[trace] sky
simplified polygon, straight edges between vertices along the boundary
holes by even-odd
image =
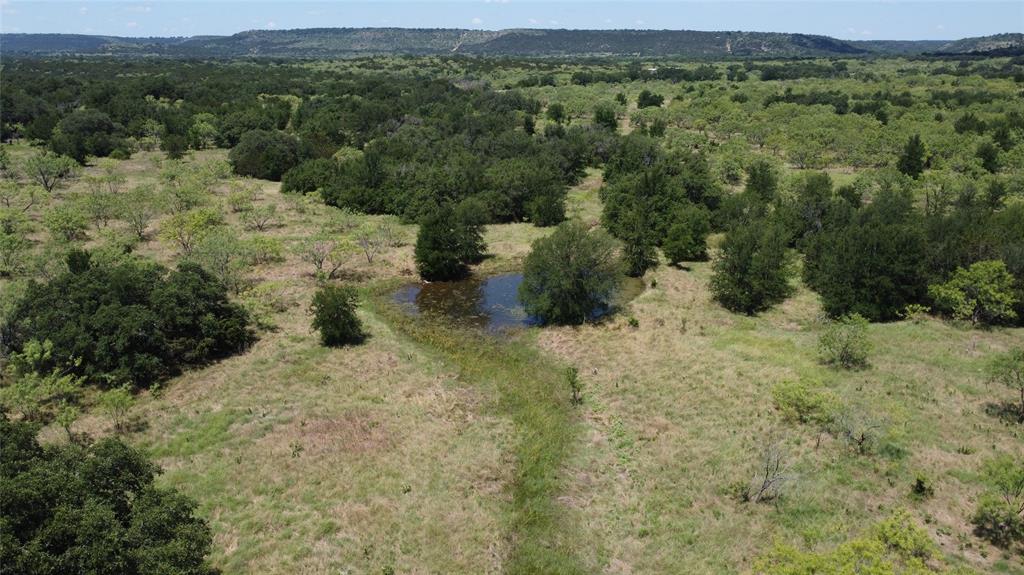
[[[441,3],[422,0],[333,1],[215,0],[90,1],[0,0],[0,31],[7,33],[70,33],[127,36],[169,36],[228,35],[245,30],[326,27],[393,27],[498,29],[511,28],[739,30],[820,34],[845,39],[945,40],[1007,32],[1024,32],[1024,0],[1009,1],[905,0],[682,0],[601,1],[569,0],[449,0]]]

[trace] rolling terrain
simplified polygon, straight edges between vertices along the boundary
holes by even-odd
[[[585,56],[727,58],[754,58],[901,55],[929,53],[974,53],[992,50],[1013,51],[1024,47],[1024,34],[1014,33],[949,41],[848,41],[816,35],[760,32],[667,30],[565,30],[513,29],[494,31],[458,29],[342,28],[251,30],[228,36],[171,37],[136,38],[71,34],[3,34],[0,38],[0,51],[5,55],[155,55],[206,58],[269,57],[300,58],[332,58],[378,55],[425,55],[466,54],[486,56],[545,57]]]

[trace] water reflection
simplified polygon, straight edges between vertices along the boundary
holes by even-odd
[[[413,284],[400,288],[394,295],[394,299],[413,315],[423,314],[441,317],[464,326],[478,328],[493,333],[515,328],[539,325],[538,319],[527,315],[518,299],[518,288],[522,280],[522,273],[509,273],[484,277],[472,277],[462,281]],[[644,290],[642,281],[629,278],[623,284],[615,303],[620,305],[630,300]],[[615,307],[595,311],[594,318],[600,317]]]

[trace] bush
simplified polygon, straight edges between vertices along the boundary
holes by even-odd
[[[780,382],[772,388],[772,395],[776,407],[787,420],[793,421],[805,424],[814,424],[823,429],[834,420],[839,408],[839,402],[836,396],[819,384],[803,381]]]
[[[851,314],[832,321],[828,321],[818,343],[819,354],[824,363],[850,369],[866,367],[871,345],[867,335],[868,321],[858,314]]]
[[[637,100],[638,108],[655,107],[660,107],[664,101],[664,97],[658,94],[653,93],[645,89],[640,92]]]
[[[340,346],[359,343],[365,338],[362,324],[356,313],[358,298],[354,289],[346,286],[327,285],[320,288],[316,293],[313,298],[310,310],[314,316],[312,327],[320,332],[322,344],[326,346]]]
[[[414,251],[414,256],[419,274],[426,281],[446,281],[463,278],[468,272],[468,264],[479,261],[485,249],[482,237],[482,225],[477,221],[471,221],[476,217],[467,210],[455,210],[449,204],[434,211],[421,222]]]
[[[1014,307],[1017,303],[1014,278],[1008,271],[1005,264],[1000,260],[977,261],[967,269],[957,268],[950,280],[942,284],[934,284],[929,287],[929,296],[933,299],[935,309],[948,314],[957,319],[969,320],[974,324],[990,324],[1011,321],[1017,317]]]
[[[669,262],[674,265],[684,261],[702,261],[707,259],[707,253],[706,238],[710,231],[710,217],[706,208],[688,203],[676,210],[673,215],[672,222],[662,243],[662,249]]]
[[[338,163],[332,159],[319,158],[305,161],[290,169],[282,175],[281,192],[286,193],[293,192],[303,194],[326,188],[338,174]]]
[[[120,137],[120,126],[116,125],[107,114],[93,109],[81,109],[73,112],[64,118],[56,125],[50,145],[55,153],[73,158],[80,164],[84,164],[87,156],[106,157],[123,143]]]
[[[1008,548],[1019,542],[1024,542],[1024,520],[1019,511],[1003,500],[996,496],[989,494],[982,497],[971,519],[976,535],[988,541],[997,547]]]
[[[519,297],[528,313],[544,323],[567,324],[578,324],[592,317],[595,312],[607,309],[612,296],[619,286],[623,269],[615,240],[602,230],[589,231],[583,223],[574,220],[561,223],[551,236],[534,241],[524,264],[523,280],[519,288]]]
[[[229,160],[235,173],[244,176],[276,181],[281,179],[283,174],[299,164],[301,159],[300,144],[295,137],[279,131],[253,130],[243,134],[237,145],[229,152]]]
[[[228,301],[225,287],[195,264],[184,263],[172,272],[156,264],[127,259],[121,263],[93,264],[81,271],[63,273],[46,284],[32,283],[14,307],[4,328],[3,341],[7,352],[21,352],[29,341],[53,341],[53,355],[44,367],[46,371],[60,369],[86,377],[90,382],[107,386],[131,385],[142,388],[177,372],[185,365],[202,363],[234,353],[248,346],[254,340],[245,311]]]
[[[899,159],[897,166],[900,172],[913,178],[917,179],[924,170],[925,166],[926,154],[924,145],[921,140],[920,135],[914,134],[909,138]]]
[[[784,300],[792,291],[789,281],[791,273],[790,257],[787,252],[787,234],[781,225],[761,221],[737,227],[727,233],[720,255],[713,265],[713,274],[711,278],[711,289],[713,297],[727,309],[752,315],[765,310]]]
[[[926,245],[920,217],[913,209],[913,199],[909,190],[883,190],[867,205],[854,214],[850,221],[813,234],[807,242],[804,270],[804,281],[820,294],[825,311],[833,318],[857,312],[871,321],[886,321],[896,319],[909,304],[921,303],[926,290]]]
[[[594,115],[594,124],[603,127],[612,131],[616,131],[618,126],[618,121],[615,109],[612,105],[604,104],[600,104],[595,108]]]
[[[85,213],[76,206],[69,204],[59,204],[47,211],[43,218],[44,224],[55,240],[69,242],[84,238],[88,225]]]
[[[936,546],[924,529],[916,525],[906,511],[898,511],[863,535],[842,544],[834,549],[820,552],[806,552],[778,542],[770,551],[755,562],[753,571],[760,575],[794,575],[860,573],[897,574],[954,573],[941,565]]]
[[[35,428],[23,422],[12,422],[0,413],[0,434],[5,440],[0,459],[0,481],[4,488],[4,521],[0,523],[0,539],[4,542],[0,556],[5,571],[16,573],[116,573],[134,575],[169,573],[184,575],[212,575],[213,571],[204,560],[212,545],[212,533],[205,521],[195,515],[196,503],[174,490],[156,486],[154,480],[160,470],[139,451],[115,439],[104,439],[88,447],[71,444],[42,448],[35,438]]]

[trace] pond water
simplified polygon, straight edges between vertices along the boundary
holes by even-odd
[[[404,286],[395,292],[393,299],[412,315],[424,314],[443,317],[460,325],[482,329],[493,334],[509,329],[540,325],[539,320],[527,314],[518,299],[518,288],[523,279],[521,273],[507,273],[483,277],[473,276],[462,281],[421,283]],[[595,319],[607,313],[616,306],[627,302],[643,291],[644,286],[641,280],[627,278],[611,309],[594,310]]]

